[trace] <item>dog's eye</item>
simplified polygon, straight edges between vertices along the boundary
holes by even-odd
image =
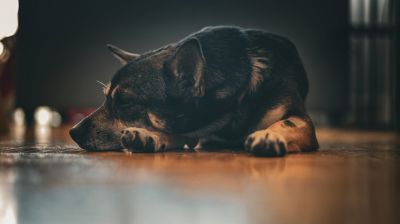
[[[120,101],[121,102],[117,105],[120,107],[125,108],[132,106],[132,103],[129,101]]]
[[[117,112],[128,113],[132,107],[136,106],[135,105],[134,101],[130,98],[125,96],[120,95],[116,95],[114,99],[113,106],[113,107]]]
[[[120,94],[119,94],[115,96],[114,103],[115,107],[126,108],[127,108],[133,105],[133,99],[132,99],[129,97],[124,96]]]
[[[142,116],[142,115],[145,111],[143,103],[142,103],[135,98],[134,97],[121,94],[116,94],[113,101],[113,111],[116,113],[114,114],[124,120],[133,120],[137,118]]]

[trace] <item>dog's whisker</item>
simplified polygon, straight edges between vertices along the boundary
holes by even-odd
[[[103,88],[106,88],[106,84],[105,84],[102,82],[98,80],[95,81],[100,84]]]
[[[110,88],[110,83],[106,84],[105,84],[102,82],[98,80],[95,81],[100,84],[102,87],[102,88],[104,95],[107,95]]]

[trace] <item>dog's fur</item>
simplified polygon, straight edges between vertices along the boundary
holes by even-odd
[[[248,151],[257,155],[270,156],[281,156],[289,152],[312,151],[318,148],[314,127],[304,108],[304,101],[308,91],[308,82],[304,68],[294,45],[288,40],[280,36],[259,30],[229,26],[205,27],[178,42],[141,55],[129,53],[111,45],[108,46],[113,53],[124,65],[104,88],[106,100],[100,108],[71,129],[71,137],[83,148],[89,150],[116,150],[123,149],[134,152],[156,152],[182,148],[186,143],[190,148],[233,147],[243,147]]]

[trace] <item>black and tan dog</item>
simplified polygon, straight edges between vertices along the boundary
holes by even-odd
[[[304,101],[308,91],[308,82],[304,68],[294,45],[283,37],[259,30],[228,26],[220,26],[205,28],[190,35],[181,41],[141,55],[129,53],[110,45],[109,48],[124,65],[104,88],[106,99],[102,106],[71,129],[70,136],[83,148],[89,150],[116,150],[123,149],[134,152],[157,152],[175,149],[182,149],[185,144],[196,149],[215,147],[244,147],[248,151],[256,155],[269,156],[281,156],[289,152],[312,151],[318,148],[314,127],[304,108]]]

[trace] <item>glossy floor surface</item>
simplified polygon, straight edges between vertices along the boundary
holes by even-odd
[[[393,133],[347,131],[343,130],[319,129],[318,136],[321,147],[320,152],[303,154],[292,154],[282,158],[256,158],[242,152],[180,152],[153,154],[127,154],[119,152],[88,153],[82,151],[71,142],[66,134],[67,128],[54,129],[34,128],[26,133],[22,130],[14,130],[10,135],[2,137],[0,143],[0,223],[10,224],[19,223],[39,224],[48,223],[155,223],[227,223],[231,224],[256,223],[400,223],[400,136]]]

